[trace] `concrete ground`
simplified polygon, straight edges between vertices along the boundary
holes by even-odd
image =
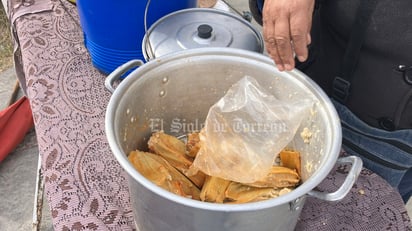
[[[5,231],[11,231],[28,230],[33,229],[33,213],[36,185],[36,178],[38,162],[38,148],[34,128],[26,136],[24,140],[0,165],[0,230]],[[16,83],[16,79],[14,69],[10,68],[0,73],[0,110],[6,108]],[[50,212],[46,201],[44,200],[41,219],[40,230],[44,231],[53,230],[51,222]],[[240,12],[249,11],[247,1],[230,0],[229,2]],[[407,205],[408,212],[411,217],[412,214],[412,199]],[[21,90],[17,98],[22,96]]]
[[[14,151],[7,156],[0,164],[0,230],[7,231],[33,230],[33,216],[36,185],[36,180],[38,161],[38,149],[36,137],[34,128],[32,129]],[[0,110],[6,108],[14,90],[17,79],[15,75],[14,68],[10,68],[5,71],[0,73]],[[46,200],[44,200],[42,212],[41,222],[38,230],[46,231],[53,230],[49,209]],[[23,95],[21,89],[17,96],[17,100]]]

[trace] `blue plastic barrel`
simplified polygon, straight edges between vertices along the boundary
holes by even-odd
[[[77,6],[81,25],[84,35],[84,43],[91,57],[93,65],[105,74],[111,73],[114,69],[132,59],[138,59],[145,60],[142,51],[142,41],[145,34],[144,20],[144,16],[147,0],[102,0],[98,1],[86,0],[77,0]],[[187,8],[197,7],[197,0],[151,0],[148,10],[147,17],[147,28],[157,20],[166,15],[175,11]]]

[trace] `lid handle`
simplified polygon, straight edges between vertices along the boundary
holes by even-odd
[[[213,28],[210,25],[206,24],[203,24],[199,25],[197,29],[198,33],[198,35],[200,38],[207,39],[211,37],[212,35]]]

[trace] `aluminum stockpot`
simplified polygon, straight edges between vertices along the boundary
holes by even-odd
[[[141,231],[204,231],[217,230],[242,231],[293,230],[295,226],[307,196],[314,196],[321,199],[332,201],[341,199],[349,192],[361,169],[362,163],[359,158],[352,156],[338,159],[341,147],[341,129],[338,115],[326,94],[309,78],[299,71],[279,72],[270,58],[255,52],[231,48],[200,48],[187,50],[160,57],[144,64],[138,60],[131,61],[119,67],[106,79],[106,87],[113,93],[107,108],[105,125],[109,145],[120,165],[128,174],[131,200],[137,228]],[[127,158],[129,152],[136,149],[147,150],[147,142],[152,132],[160,129],[175,136],[185,135],[190,129],[199,128],[204,121],[210,107],[221,98],[232,85],[246,75],[252,77],[279,99],[310,98],[316,102],[311,112],[303,122],[291,144],[294,148],[302,153],[302,184],[291,192],[277,198],[245,204],[218,204],[198,201],[178,196],[155,185],[136,171]],[[352,166],[343,184],[336,192],[330,193],[319,192],[314,189],[328,174],[337,162],[350,162]],[[300,134],[306,127],[312,134],[309,143],[305,143]],[[136,66],[140,66],[117,85],[117,80],[125,73]]]

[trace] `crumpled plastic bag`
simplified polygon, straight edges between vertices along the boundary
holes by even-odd
[[[283,149],[291,142],[304,117],[308,114],[313,104],[312,100],[305,99],[290,101],[280,100],[263,89],[254,78],[246,76],[231,87],[223,98],[210,108],[203,128],[200,134],[201,147],[194,161],[190,172],[200,170],[207,174],[242,183],[249,183],[257,181],[267,175],[279,153]]]

